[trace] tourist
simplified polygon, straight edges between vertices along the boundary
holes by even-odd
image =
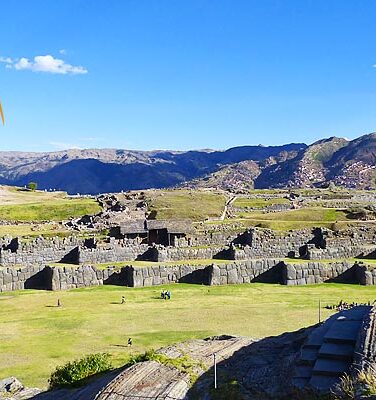
[[[128,338],[128,346],[132,346],[133,343],[132,338]]]
[[[61,307],[62,306],[62,302],[61,304],[60,299],[58,299],[57,302],[57,307]]]
[[[126,300],[125,302],[125,298],[123,295],[121,299],[121,304],[125,304]]]

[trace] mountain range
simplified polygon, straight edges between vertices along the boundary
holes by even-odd
[[[376,133],[371,133],[351,141],[341,138],[333,137],[321,140],[309,145],[302,143],[294,143],[278,146],[240,146],[221,151],[211,150],[184,151],[137,151],[113,149],[76,149],[54,152],[0,152],[0,184],[23,186],[32,181],[37,182],[39,189],[54,189],[64,190],[69,193],[94,194],[124,190],[172,187],[182,185],[192,187],[217,187],[234,190],[254,188],[313,187],[327,186],[332,182],[340,187],[369,189],[375,187],[376,169]]]

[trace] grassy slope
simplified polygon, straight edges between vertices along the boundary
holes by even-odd
[[[0,206],[0,219],[5,220],[32,221],[37,221],[48,220],[59,221],[67,219],[71,217],[78,217],[87,214],[94,214],[100,211],[100,208],[96,201],[92,199],[56,199],[52,200],[43,200],[37,203],[7,205]]]
[[[65,192],[56,192],[30,191],[16,187],[0,186],[0,220],[35,221],[50,220],[55,221],[59,221],[73,217],[78,217],[87,214],[94,214],[100,211],[100,207],[94,199],[84,198],[68,198]],[[12,234],[26,234],[28,230],[31,231],[27,226],[15,228],[11,225],[10,230],[16,231]]]
[[[238,198],[231,204],[235,207],[240,208],[244,208],[248,207],[253,208],[262,208],[276,204],[287,204],[291,201],[285,198],[272,198],[268,199],[258,198]]]
[[[20,188],[11,186],[6,186],[0,185],[0,205],[8,205],[34,203],[43,201],[48,200],[53,200],[62,199],[66,197],[66,192],[57,192],[33,191],[25,190],[24,188]]]
[[[29,291],[0,294],[0,340],[2,349],[0,355],[0,378],[15,375],[28,385],[45,386],[49,375],[56,365],[88,353],[106,351],[113,353],[115,365],[121,365],[131,353],[191,338],[202,338],[209,335],[225,333],[261,337],[298,329],[316,323],[318,298],[324,305],[337,303],[341,299],[348,301],[366,301],[375,299],[376,288],[353,285],[330,284],[296,287],[289,287],[271,284],[258,284],[212,287],[179,284],[170,286],[135,289],[110,286],[80,289],[63,292]],[[172,301],[163,301],[159,299],[161,288],[169,288],[172,292]],[[128,337],[132,337],[134,342],[132,350],[124,346]],[[63,301],[63,308],[53,307],[59,298]],[[118,304],[122,295],[126,297],[127,305]],[[323,317],[329,316],[330,310],[322,309]]]
[[[298,229],[321,226],[330,228],[333,223],[343,226],[353,223],[359,223],[356,221],[347,219],[344,211],[331,208],[313,207],[299,209],[280,212],[268,213],[264,213],[256,211],[247,211],[241,212],[234,218],[225,220],[220,223],[229,224],[236,222],[242,224],[244,227],[249,226],[261,226],[259,227],[279,230],[283,230]]]
[[[203,220],[209,217],[219,217],[223,212],[226,200],[225,196],[217,193],[211,193],[206,191],[172,190],[171,191],[155,192],[155,194],[149,201],[149,211],[156,213],[156,219],[190,219],[196,221]]]

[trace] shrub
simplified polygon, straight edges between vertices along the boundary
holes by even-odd
[[[373,368],[358,372],[355,376],[351,376],[346,374],[342,377],[339,383],[335,387],[333,391],[334,397],[337,400],[349,400],[354,399],[359,397],[356,396],[368,396],[376,394],[376,374]]]
[[[57,368],[51,375],[49,380],[50,388],[77,386],[83,383],[85,379],[98,373],[110,370],[112,366],[110,359],[110,354],[106,353],[97,353],[88,355],[78,360],[75,360]]]
[[[37,189],[37,183],[35,182],[29,182],[27,186],[29,190],[34,191]]]

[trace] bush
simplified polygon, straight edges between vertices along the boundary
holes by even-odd
[[[37,183],[35,182],[29,182],[27,186],[29,190],[34,191],[37,189]]]
[[[356,375],[352,376],[346,374],[341,378],[340,382],[334,388],[333,392],[335,400],[349,400],[357,398],[361,396],[371,396],[376,394],[376,372],[371,368],[363,371],[359,371]]]
[[[75,360],[57,368],[51,375],[49,380],[50,388],[77,386],[83,383],[85,379],[98,373],[110,370],[112,366],[110,359],[110,354],[106,353],[97,353],[88,355],[78,360]]]

